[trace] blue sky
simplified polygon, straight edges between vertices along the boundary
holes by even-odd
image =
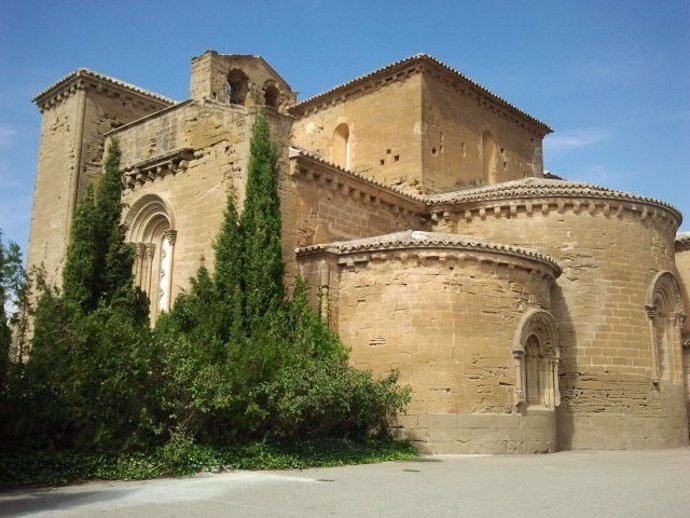
[[[687,214],[681,229],[690,229],[690,0],[474,1],[264,1],[177,2],[147,1],[0,1],[0,225],[6,238],[27,244],[40,117],[31,100],[35,94],[78,67],[87,67],[179,100],[187,98],[191,57],[211,48],[223,53],[262,54],[304,98],[381,66],[418,52],[430,53],[551,126],[555,132],[545,140],[545,167],[569,179],[582,180],[665,200]]]

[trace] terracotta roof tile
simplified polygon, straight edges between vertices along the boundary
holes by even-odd
[[[321,100],[354,85],[365,82],[371,78],[389,71],[395,68],[404,66],[423,61],[430,62],[449,72],[453,75],[471,85],[506,107],[516,111],[532,122],[542,127],[549,134],[552,130],[548,125],[515,106],[502,97],[496,94],[460,72],[456,69],[444,63],[433,56],[424,53],[420,53],[415,55],[407,57],[340,84],[320,93],[303,100],[297,103],[290,108],[291,111],[299,111],[306,106]]]
[[[32,102],[37,103],[39,99],[47,95],[53,91],[76,77],[83,76],[89,77],[115,85],[132,91],[141,95],[146,96],[159,101],[170,104],[175,104],[177,101],[163,96],[156,93],[125,82],[120,80],[94,71],[86,68],[79,68],[48,87],[35,96]]]
[[[392,186],[376,180],[357,172],[343,168],[343,167],[326,160],[318,154],[299,148],[290,146],[290,158],[298,156],[304,157],[316,162],[338,170],[343,173],[388,191],[407,198],[418,203],[425,203],[425,196],[412,194],[395,186]]]
[[[674,206],[656,199],[595,185],[590,183],[548,178],[531,177],[523,179],[500,183],[488,186],[434,195],[425,195],[427,204],[461,203],[502,198],[575,197],[610,198],[628,201],[648,203],[661,206],[674,212],[681,218],[680,212]]]
[[[560,274],[562,270],[559,264],[552,258],[529,249],[496,243],[485,240],[458,234],[409,230],[365,238],[314,245],[296,249],[297,255],[307,255],[320,252],[327,252],[341,254],[382,250],[391,250],[405,248],[431,248],[472,249],[490,252],[521,256],[546,264],[554,270],[556,276]]]

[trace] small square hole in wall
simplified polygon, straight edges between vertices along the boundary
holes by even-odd
[[[383,159],[380,159],[380,165],[383,165],[381,166],[385,165],[385,159],[381,158]]]
[[[437,155],[437,148],[433,147],[435,148],[432,148],[432,153],[433,155]]]
[[[397,162],[399,161],[400,157],[400,155],[395,155],[394,157],[394,161]]]
[[[386,154],[391,154],[391,149],[387,149],[386,152]]]

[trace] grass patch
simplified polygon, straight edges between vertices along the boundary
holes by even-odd
[[[338,439],[318,439],[289,442],[269,441],[254,442],[247,445],[223,448],[196,444],[190,440],[180,439],[147,453],[125,454],[88,454],[72,452],[37,452],[22,454],[0,454],[0,488],[27,486],[62,485],[77,481],[94,480],[136,480],[172,476],[182,476],[202,472],[218,472],[234,469],[260,470],[275,469],[295,469],[373,463],[396,460],[408,460],[416,458],[417,452],[408,441],[378,441],[354,442]]]

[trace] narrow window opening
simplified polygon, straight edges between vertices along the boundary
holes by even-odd
[[[277,109],[280,95],[278,88],[274,85],[267,85],[264,90],[264,104],[269,107]]]
[[[332,163],[348,169],[350,166],[350,134],[348,124],[342,123],[335,128],[333,140]]]
[[[497,164],[497,147],[496,142],[491,132],[485,131],[482,137],[482,151],[483,173],[483,179],[485,183],[491,185],[497,182],[496,174]]]
[[[244,105],[249,91],[249,79],[243,71],[238,69],[234,69],[229,73],[227,82],[228,96],[231,104]]]

